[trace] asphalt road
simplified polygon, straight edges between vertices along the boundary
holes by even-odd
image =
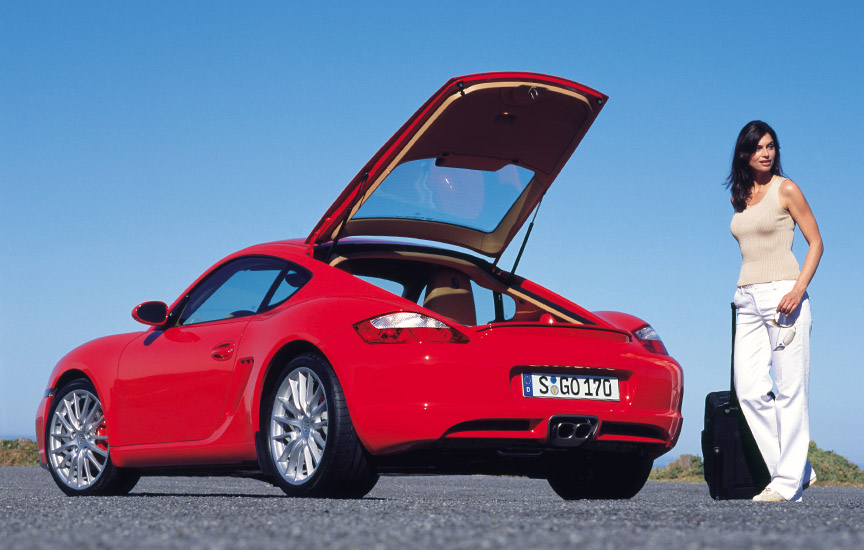
[[[354,548],[416,550],[429,549],[542,548],[665,549],[702,548],[864,549],[864,489],[816,487],[807,490],[804,503],[760,504],[747,501],[712,502],[704,484],[649,482],[640,494],[630,501],[563,501],[541,480],[471,476],[386,477],[362,500],[347,501],[287,499],[280,490],[260,481],[230,478],[144,478],[128,497],[67,498],[58,490],[47,472],[37,467],[0,467],[0,545],[5,549],[44,548],[86,549],[90,548],[227,549],[265,548],[294,549]]]

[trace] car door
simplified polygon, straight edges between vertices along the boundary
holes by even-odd
[[[227,262],[216,269],[189,293],[173,311],[165,327],[144,334],[125,349],[120,359],[117,387],[117,423],[114,435],[116,445],[126,445],[201,440],[213,434],[221,418],[232,373],[238,358],[242,358],[242,335],[251,317],[278,305],[299,288],[298,273],[287,261],[266,257],[245,257]]]

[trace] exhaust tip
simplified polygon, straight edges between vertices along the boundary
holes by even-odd
[[[593,438],[597,431],[599,424],[599,420],[595,417],[582,416],[574,417],[567,416],[565,417],[559,416],[557,417],[552,417],[549,422],[549,442],[551,446],[568,447],[575,447],[581,445]]]

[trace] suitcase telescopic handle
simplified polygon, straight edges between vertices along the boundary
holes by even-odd
[[[733,406],[738,405],[737,395],[735,389],[734,377],[735,359],[735,344],[737,321],[737,309],[734,302],[730,303],[732,316],[731,321],[731,343],[730,376],[730,405]]]

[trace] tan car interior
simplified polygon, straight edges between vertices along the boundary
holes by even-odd
[[[402,297],[417,303],[423,298],[422,306],[466,326],[478,326],[472,282],[479,287],[508,296],[515,302],[515,313],[508,319],[502,319],[501,322],[531,323],[583,323],[528,296],[514,287],[504,285],[473,263],[456,258],[420,252],[392,251],[365,251],[336,256],[329,261],[330,265],[356,276],[371,276],[399,282],[406,288]],[[490,319],[481,319],[483,324]]]
[[[474,300],[470,281],[464,273],[447,268],[443,268],[436,271],[427,283],[427,288],[423,307],[454,320],[466,326],[472,326],[477,325]]]

